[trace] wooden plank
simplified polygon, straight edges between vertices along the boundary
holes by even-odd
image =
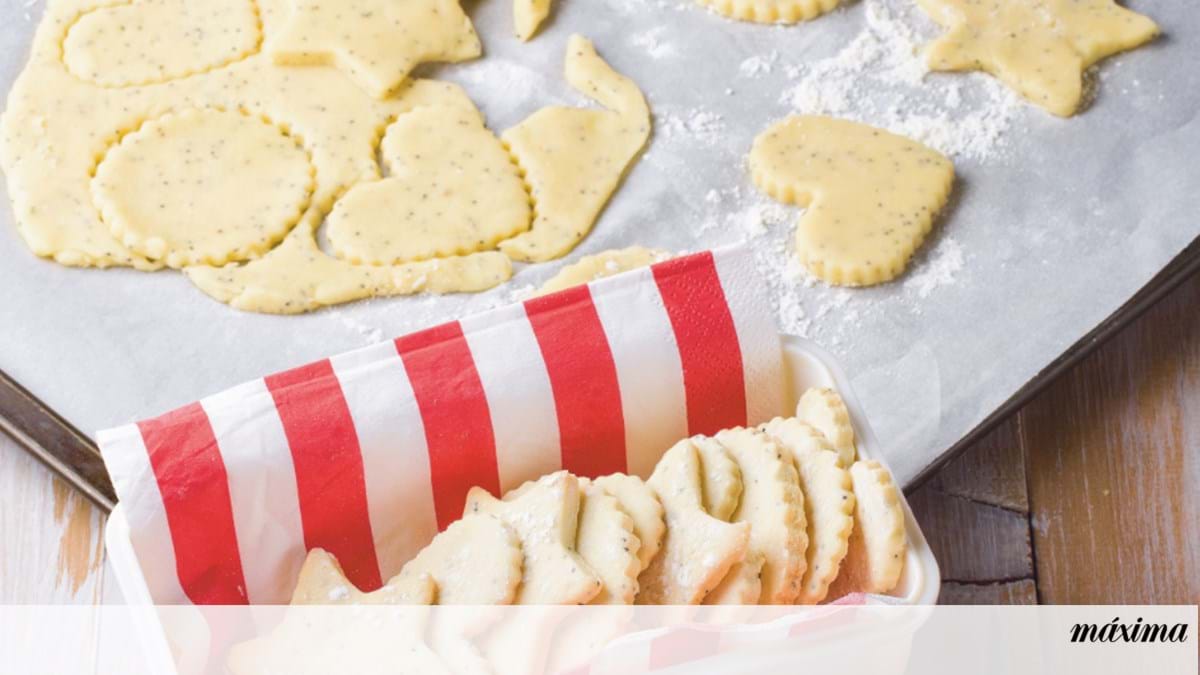
[[[1193,278],[1020,412],[1020,426],[1026,450],[1040,598],[1049,603],[1200,603],[1200,413],[1200,278]]]
[[[6,436],[0,435],[0,586],[0,602],[53,604],[70,603],[92,604],[98,600],[100,592],[99,578],[104,558],[102,540],[103,514],[80,494],[55,477],[43,466]]]
[[[1029,508],[1024,459],[1020,436],[1015,418],[1010,418],[959,456],[947,463],[931,480],[931,485],[944,493],[1024,513],[1028,512]]]
[[[949,582],[942,583],[939,604],[946,605],[1038,605],[1037,588],[1033,579],[1022,579],[1017,581],[982,584],[965,584]]]
[[[941,492],[932,485],[926,485],[908,499],[939,564],[943,581],[978,583],[1033,578],[1034,571],[1029,536],[1029,525],[1025,514],[997,507]]]

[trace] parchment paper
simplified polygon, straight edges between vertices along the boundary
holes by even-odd
[[[35,258],[18,238],[6,196],[0,209],[0,367],[86,433],[152,415],[248,379],[508,301],[579,256],[630,243],[691,251],[750,238],[767,267],[782,267],[790,222],[747,231],[745,213],[770,206],[751,186],[743,161],[754,135],[793,109],[780,93],[795,85],[787,68],[831,57],[860,34],[872,4],[897,0],[861,0],[809,24],[788,28],[737,24],[683,0],[562,0],[541,34],[527,45],[511,37],[511,7],[501,0],[467,3],[485,45],[486,57],[470,64],[424,68],[422,74],[460,81],[485,112],[493,129],[501,131],[545,104],[581,104],[560,76],[567,35],[578,31],[593,39],[602,55],[646,91],[656,115],[655,138],[586,241],[565,261],[521,269],[508,286],[477,296],[380,299],[298,317],[243,314],[211,300],[177,274],[70,269]],[[1115,310],[1200,233],[1200,129],[1199,14],[1189,0],[1136,1],[1129,5],[1156,18],[1167,35],[1150,46],[1103,64],[1098,97],[1080,118],[1060,120],[1029,106],[1016,109],[1002,139],[1002,152],[955,157],[959,178],[954,202],[905,279],[873,289],[846,291],[781,280],[767,288],[780,310],[781,326],[820,341],[840,358],[900,480],[908,481],[1091,328]],[[41,5],[5,0],[0,18],[0,89],[6,91],[23,64]],[[747,78],[745,59],[779,53],[777,66]],[[865,120],[887,107],[854,105]],[[916,30],[935,32],[918,13]],[[872,96],[871,82],[864,79],[861,96]],[[933,75],[933,86],[954,75]]]

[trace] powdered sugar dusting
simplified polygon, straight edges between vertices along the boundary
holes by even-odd
[[[956,240],[951,237],[945,237],[931,252],[929,260],[920,268],[913,273],[904,283],[905,289],[913,291],[918,297],[923,299],[929,296],[937,287],[953,284],[957,273],[963,269],[964,261],[964,255],[961,247]]]
[[[928,22],[914,15],[915,10],[892,0],[869,0],[864,3],[865,28],[832,58],[785,67],[792,84],[781,94],[781,101],[799,113],[835,115],[869,123],[922,142],[954,158],[989,159],[1002,150],[1005,135],[1021,105],[1017,97],[995,79],[979,74],[930,74],[919,49],[930,38],[915,27]]]

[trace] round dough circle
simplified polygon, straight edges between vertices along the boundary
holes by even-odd
[[[336,255],[352,262],[385,265],[492,250],[499,242],[529,229],[532,217],[531,203],[518,169],[498,138],[485,127],[477,112],[432,106],[406,113],[388,128],[380,150],[391,175],[380,180],[356,184],[335,204],[327,220],[327,235]]]
[[[176,268],[199,264],[218,265],[263,254],[279,242],[297,222],[307,206],[314,188],[314,171],[305,150],[282,129],[256,116],[217,110],[189,110],[152,119],[114,145],[96,169],[91,193],[113,235],[132,251]]]

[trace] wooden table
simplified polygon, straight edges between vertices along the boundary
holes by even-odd
[[[910,500],[942,566],[944,603],[1200,603],[1200,277],[1195,277],[1173,293],[913,493]],[[113,592],[111,577],[104,574],[103,515],[8,440],[0,438],[0,603],[95,603]]]

